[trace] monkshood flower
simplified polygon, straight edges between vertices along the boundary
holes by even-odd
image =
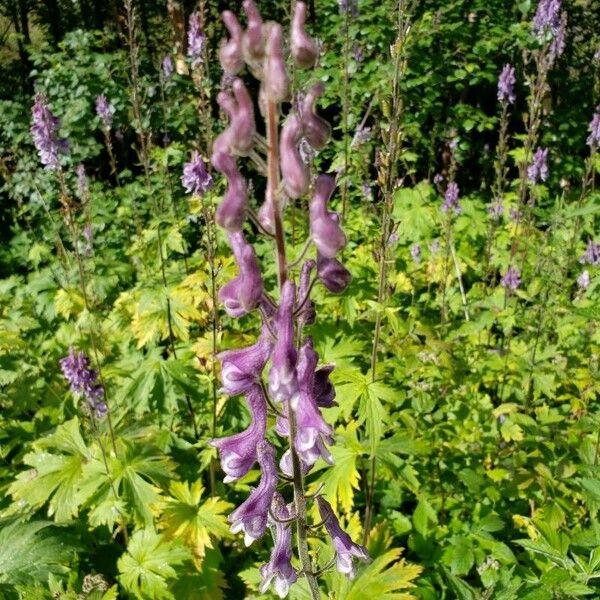
[[[83,249],[83,254],[87,257],[92,256],[93,248],[93,228],[91,223],[87,223],[82,230],[82,234],[85,241],[85,245]]]
[[[212,177],[206,168],[206,164],[198,151],[194,151],[190,161],[184,165],[183,174],[181,178],[181,182],[187,193],[203,196],[206,191],[212,187],[213,183]]]
[[[442,206],[442,211],[446,213],[453,209],[455,215],[459,215],[462,210],[459,203],[459,189],[458,185],[454,182],[449,182],[444,196],[444,200]]]
[[[76,168],[77,180],[77,193],[80,199],[84,199],[88,195],[89,191],[89,186],[84,165],[80,163]]]
[[[499,221],[502,216],[504,212],[504,205],[502,199],[497,199],[492,202],[488,208],[488,213],[494,221]]]
[[[561,0],[540,0],[536,10],[533,22],[533,30],[536,35],[543,35],[550,31],[554,35],[560,26]]]
[[[591,279],[588,271],[584,270],[580,275],[577,280],[577,283],[580,289],[585,290],[589,287]]]
[[[258,486],[252,490],[248,498],[233,512],[228,516],[228,520],[231,524],[232,533],[244,531],[245,546],[249,546],[257,539],[261,538],[266,531],[269,511],[276,489],[278,480],[277,469],[275,462],[275,450],[269,442],[262,440],[256,447],[257,461],[261,469],[261,478]]]
[[[433,183],[436,185],[440,185],[444,180],[444,176],[440,173],[436,173],[433,179]]]
[[[60,125],[60,121],[51,111],[44,95],[36,93],[34,104],[32,108],[32,124],[30,129],[34,143],[39,155],[42,164],[49,169],[55,169],[60,168],[59,155],[68,153],[69,145],[67,140],[59,137],[58,132]]]
[[[336,516],[330,504],[322,496],[317,496],[317,503],[320,515],[324,525],[333,543],[336,553],[336,565],[339,572],[346,575],[350,580],[356,575],[356,568],[354,564],[354,557],[365,562],[369,560],[369,556],[366,548],[353,542],[349,535],[342,529]]]
[[[370,140],[372,135],[372,131],[370,127],[363,126],[359,126],[356,130],[352,139],[351,146],[355,147],[360,146],[366,143]]]
[[[324,92],[324,87],[322,83],[317,83],[310,88],[299,103],[299,111],[303,135],[304,138],[313,149],[318,150],[323,148],[331,136],[331,126],[317,114],[315,106],[318,99]]]
[[[89,360],[84,352],[77,352],[71,347],[68,355],[60,360],[61,369],[70,386],[72,392],[76,395],[83,395],[90,407],[98,417],[104,416],[107,412],[107,405],[102,399],[104,396],[104,389],[97,381],[97,372],[90,368]]]
[[[596,147],[600,146],[600,105],[599,105],[589,125],[588,130],[591,132],[587,139],[587,144],[591,147]]]
[[[300,155],[299,146],[300,141],[304,134],[301,117],[296,114],[292,114],[286,120],[281,130],[280,149],[280,164],[282,180],[286,194],[293,199],[299,198],[307,192],[310,183],[309,174],[309,170],[307,166]]]
[[[411,256],[413,261],[416,265],[420,264],[421,260],[421,247],[420,245],[415,243],[411,246],[410,251]]]
[[[349,13],[353,18],[357,17],[359,13],[358,4],[358,0],[338,0],[338,4],[341,12],[344,14]]]
[[[541,181],[546,181],[549,173],[547,162],[548,154],[548,149],[539,148],[535,151],[532,162],[527,169],[527,174],[529,182],[533,184],[536,184]]]
[[[326,258],[334,258],[339,251],[346,245],[346,237],[338,222],[338,217],[327,210],[327,204],[335,188],[335,181],[332,177],[325,175],[320,175],[317,179],[315,185],[315,191],[309,206],[309,216],[311,236],[319,254]]]
[[[232,482],[246,475],[257,460],[257,447],[265,437],[267,417],[267,406],[262,387],[255,383],[247,392],[246,399],[252,418],[250,426],[245,430],[229,437],[211,440],[210,444],[219,450],[221,466],[226,475],[224,483]]]
[[[305,27],[307,11],[306,3],[301,2],[297,2],[295,6],[291,27],[291,53],[297,65],[302,68],[308,68],[314,66],[319,56],[319,49],[316,43],[306,32]]]
[[[515,71],[514,67],[507,63],[503,68],[498,81],[498,89],[497,96],[499,101],[513,104],[516,98],[514,91],[514,86],[516,82]]]
[[[187,55],[191,60],[192,66],[196,66],[202,62],[202,56],[205,40],[205,36],[201,28],[201,22],[200,15],[196,10],[190,15],[188,29],[188,42]]]
[[[269,524],[274,542],[269,562],[262,566],[260,570],[262,580],[259,590],[264,594],[272,583],[275,591],[280,598],[286,597],[290,587],[297,579],[297,574],[291,563],[292,557],[292,530],[289,521],[292,515],[292,510],[286,506],[283,498],[279,492],[275,492],[270,510],[274,518],[269,518]]]
[[[244,221],[246,220],[248,208],[248,193],[246,181],[239,171],[234,158],[224,152],[215,152],[212,156],[212,163],[215,168],[226,176],[228,182],[228,186],[222,201],[216,211],[215,215],[215,219],[218,225],[230,232],[241,231]]]
[[[109,102],[105,94],[101,94],[96,97],[95,103],[95,107],[97,116],[101,119],[103,129],[109,130],[112,126],[115,109],[113,105]]]
[[[587,244],[586,251],[580,259],[580,263],[585,264],[596,265],[600,263],[600,243],[595,243],[593,240],[589,239]]]
[[[322,408],[330,408],[337,405],[335,401],[336,393],[335,389],[329,377],[334,369],[334,365],[327,365],[320,368],[315,372],[312,393],[318,406]]]
[[[335,294],[339,294],[345,291],[352,279],[350,272],[335,258],[327,258],[317,252],[317,275],[320,282],[331,292]]]
[[[501,284],[504,288],[509,289],[513,291],[519,287],[521,282],[520,273],[518,269],[512,266],[510,266],[505,275],[501,279]]]
[[[162,61],[162,73],[165,80],[169,80],[173,74],[174,70],[174,64],[171,56],[166,54]]]
[[[550,63],[553,64],[557,58],[559,58],[563,53],[565,48],[566,42],[567,16],[565,12],[561,12],[559,25],[554,34],[554,36],[549,49],[549,55]]]

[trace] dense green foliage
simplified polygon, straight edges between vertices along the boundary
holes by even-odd
[[[323,58],[316,75],[327,84],[321,112],[334,122],[334,139],[316,159],[321,169],[340,173],[334,209],[344,211],[349,243],[343,257],[354,278],[347,293],[336,298],[315,287],[319,323],[311,332],[323,361],[334,363],[338,406],[325,411],[336,428],[335,466],[309,475],[309,492],[321,488],[355,538],[362,537],[366,513],[371,512],[367,545],[373,559],[352,582],[329,570],[320,577],[324,599],[546,599],[600,596],[600,330],[600,265],[580,265],[588,240],[598,240],[599,195],[594,186],[600,157],[586,145],[587,128],[600,97],[599,13],[583,0],[564,3],[569,19],[566,51],[551,71],[540,114],[540,144],[550,151],[548,180],[528,188],[531,199],[520,222],[509,215],[520,207],[534,51],[540,47],[531,34],[532,3],[489,0],[420,1],[408,5],[409,34],[399,38],[394,0],[360,0],[358,17],[342,15],[335,0],[316,0],[311,30],[323,41]],[[268,559],[270,543],[260,542],[247,549],[225,519],[257,480],[256,471],[226,487],[208,439],[240,430],[249,421],[240,401],[219,395],[212,370],[214,351],[254,342],[257,322],[216,314],[213,290],[236,272],[224,238],[218,237],[214,261],[207,250],[206,220],[224,192],[221,180],[203,199],[186,195],[180,183],[182,166],[194,148],[207,157],[207,145],[222,126],[214,100],[222,77],[214,54],[223,31],[217,17],[225,3],[205,2],[209,57],[198,78],[176,73],[168,80],[159,74],[162,57],[173,50],[172,23],[163,7],[151,2],[132,52],[123,22],[98,21],[63,17],[60,40],[55,38],[48,15],[32,6],[30,16],[38,34],[27,47],[28,82],[46,95],[72,150],[64,160],[65,186],[77,207],[71,224],[55,174],[41,167],[30,134],[32,95],[18,91],[22,57],[5,52],[7,79],[0,84],[0,416],[0,598],[152,598],[205,599],[258,597],[258,567]],[[71,393],[58,364],[72,346],[87,353],[101,373],[112,421],[96,421]],[[516,105],[511,110],[503,213],[498,223],[489,218],[500,116],[495,87],[503,65],[509,61],[517,67]],[[441,211],[444,187],[433,182],[437,172],[461,187],[461,214],[452,218]],[[93,104],[104,92],[116,109],[108,146]],[[276,278],[271,244],[262,240],[256,248],[272,284]],[[516,261],[523,284],[515,291],[504,289],[500,279]],[[288,21],[289,2],[263,2],[264,13]],[[76,166],[85,164],[90,191],[77,191]],[[288,228],[306,229],[302,211],[288,211]],[[315,538],[310,547],[326,563],[333,551]],[[301,581],[289,593],[294,600],[309,598]],[[361,124],[372,129],[368,140],[353,135]],[[585,290],[576,281],[585,267],[591,278]],[[295,89],[303,88],[303,73],[295,73]],[[394,235],[382,235],[387,218]],[[91,225],[93,242],[83,235]]]

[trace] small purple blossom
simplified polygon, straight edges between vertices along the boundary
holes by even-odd
[[[561,12],[559,25],[554,34],[554,36],[549,49],[549,54],[550,64],[553,64],[555,60],[563,54],[565,48],[566,42],[567,16],[565,12]]]
[[[200,14],[196,11],[194,11],[189,18],[188,37],[188,46],[187,53],[192,62],[192,66],[196,66],[202,62],[202,54],[205,41],[205,36],[201,28]]]
[[[420,264],[421,260],[422,254],[421,246],[416,243],[411,246],[410,251],[411,256],[413,261],[416,265]]]
[[[541,181],[546,181],[549,173],[547,162],[548,156],[548,149],[539,148],[535,151],[532,162],[527,169],[527,174],[529,182],[535,185]]]
[[[587,139],[587,144],[591,147],[596,147],[600,146],[600,104],[596,109],[596,111],[589,125],[588,130],[591,132]]]
[[[544,35],[549,31],[553,34],[555,34],[560,25],[561,0],[540,0],[536,10],[533,22],[533,30],[536,35]]]
[[[85,241],[85,246],[83,252],[86,257],[90,257],[92,255],[93,247],[93,229],[92,224],[88,222],[84,227],[82,231],[82,234]]]
[[[440,185],[444,180],[444,176],[440,173],[436,173],[433,179],[433,183],[436,185]]]
[[[510,209],[509,214],[509,218],[512,222],[517,223],[521,222],[522,216],[522,211],[521,211],[517,208],[512,208]]]
[[[355,131],[351,144],[354,148],[362,145],[366,143],[370,140],[372,135],[372,131],[370,127],[363,126],[359,126]]]
[[[585,290],[589,287],[590,283],[591,280],[590,275],[588,270],[584,270],[580,275],[577,280],[577,283],[580,289]]]
[[[457,216],[461,213],[461,208],[459,202],[459,189],[458,185],[454,182],[450,182],[447,187],[445,194],[444,199],[442,206],[442,211],[446,213],[452,209]]]
[[[371,202],[374,200],[372,187],[371,186],[368,182],[363,182],[361,185],[361,191],[363,195],[366,200]]]
[[[105,94],[101,94],[96,97],[95,105],[96,111],[97,116],[101,119],[103,129],[108,130],[112,127],[114,112],[115,114],[115,109],[113,105],[109,102]]]
[[[190,161],[184,165],[183,174],[181,178],[181,182],[187,193],[203,196],[206,191],[212,187],[213,183],[212,177],[208,171],[205,162],[198,151],[194,151]]]
[[[344,14],[349,13],[353,18],[357,17],[359,13],[358,6],[358,0],[338,0],[338,4],[341,12]]]
[[[84,199],[88,195],[89,191],[89,186],[84,165],[80,163],[76,168],[77,180],[77,193],[80,199]]]
[[[585,252],[580,259],[580,263],[583,264],[596,265],[600,263],[600,243],[595,243],[593,240],[589,239],[586,248]]]
[[[358,63],[362,63],[364,59],[364,51],[363,47],[359,44],[355,43],[352,48],[352,53],[354,60]]]
[[[173,74],[174,70],[174,66],[172,58],[170,55],[165,55],[162,61],[162,73],[165,81],[170,79]]]
[[[513,291],[519,287],[521,282],[520,273],[518,269],[512,266],[510,266],[506,273],[501,280],[501,284],[504,288],[509,289]]]
[[[495,221],[499,221],[504,211],[504,205],[502,199],[499,198],[493,201],[488,208],[488,214],[490,215],[491,219]]]
[[[440,239],[436,239],[430,244],[429,248],[432,254],[436,254],[440,249]]]
[[[51,111],[48,105],[47,100],[42,93],[36,94],[34,104],[32,108],[32,124],[30,130],[42,164],[49,169],[56,169],[60,167],[60,163],[59,158],[60,154],[67,154],[69,149],[68,140],[58,137],[58,130],[60,126],[60,121]]]
[[[86,400],[91,409],[95,412],[98,417],[104,416],[108,410],[106,404],[102,399],[104,395],[104,390],[102,386],[97,383],[97,372],[90,368],[89,361],[84,352],[78,352],[77,354],[71,346],[68,355],[60,360],[60,364],[63,374],[69,383],[72,393],[77,396],[82,395]]]
[[[514,67],[509,64],[506,64],[501,73],[498,82],[498,90],[497,97],[500,102],[506,102],[510,104],[514,103],[516,98],[514,91],[514,86],[516,82],[515,71]]]

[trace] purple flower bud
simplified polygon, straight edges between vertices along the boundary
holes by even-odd
[[[212,155],[212,163],[215,169],[226,175],[228,186],[223,198],[215,214],[215,221],[223,228],[230,232],[241,231],[247,215],[248,203],[248,197],[246,181],[238,170],[234,159],[223,152],[218,152]]]
[[[210,444],[219,450],[222,470],[227,474],[223,482],[228,483],[236,480],[247,474],[254,464],[257,458],[257,447],[265,437],[267,417],[267,406],[262,388],[255,384],[247,392],[246,398],[252,417],[252,421],[249,427],[245,430],[229,437],[211,440]]]
[[[442,211],[446,213],[451,210],[454,210],[455,215],[459,215],[462,210],[459,203],[459,188],[457,184],[453,182],[449,182],[445,193],[444,200],[442,206]]]
[[[595,243],[593,240],[589,239],[587,244],[586,251],[580,259],[580,264],[585,264],[596,265],[600,263],[600,243]]]
[[[507,271],[505,275],[501,278],[501,284],[504,288],[509,289],[514,291],[520,286],[521,282],[520,273],[518,269],[511,266]]]
[[[214,152],[224,151],[230,154],[244,156],[248,155],[254,144],[254,137],[256,130],[253,103],[244,84],[240,79],[235,78],[232,85],[235,100],[228,93],[223,91],[218,94],[217,100],[222,109],[227,113],[230,119],[229,125],[217,138],[214,143]]]
[[[596,111],[589,125],[588,130],[590,131],[590,135],[587,139],[587,144],[591,147],[596,147],[600,146],[600,104],[596,109]]]
[[[298,304],[302,306],[297,309],[297,314],[298,322],[304,325],[309,325],[314,323],[316,315],[314,304],[307,295],[310,293],[311,277],[312,270],[317,266],[314,260],[307,260],[303,266],[300,275],[300,282],[298,292]]]
[[[228,234],[229,241],[234,253],[239,269],[239,275],[223,286],[219,291],[219,299],[223,302],[227,314],[232,317],[241,317],[259,306],[263,292],[262,277],[254,248],[246,241],[242,232],[239,232],[232,232]]]
[[[244,66],[242,54],[242,39],[243,31],[235,15],[229,11],[222,12],[222,19],[230,35],[230,39],[222,44],[219,53],[220,64],[225,72],[232,75],[236,75]]]
[[[291,114],[286,120],[281,130],[280,149],[280,163],[282,179],[284,184],[285,191],[290,198],[295,199],[302,196],[307,192],[309,185],[309,172],[300,155],[299,150],[299,143],[302,136],[302,127],[300,119],[297,114]]]
[[[191,61],[193,67],[195,67],[202,62],[202,55],[204,46],[206,39],[204,33],[202,32],[200,14],[195,10],[190,16],[189,20],[188,35],[188,43],[187,54]]]
[[[162,62],[162,70],[163,76],[165,80],[169,80],[174,72],[174,66],[173,61],[170,55],[165,55]]]
[[[504,207],[502,199],[497,199],[492,202],[488,208],[488,214],[490,215],[491,219],[495,221],[499,221],[504,211]]]
[[[32,108],[32,124],[30,129],[34,143],[40,157],[41,163],[49,169],[56,169],[60,167],[59,154],[68,154],[69,146],[67,140],[58,136],[58,130],[60,126],[60,120],[51,112],[46,99],[41,93],[36,94],[34,104]]]
[[[107,130],[111,128],[113,122],[113,118],[115,111],[114,106],[110,103],[105,95],[101,94],[96,97],[95,105],[96,107],[96,113],[101,120],[103,128]]]
[[[335,258],[327,258],[317,252],[317,275],[322,284],[332,293],[339,294],[346,290],[352,279],[350,272]]]
[[[346,245],[346,237],[338,222],[337,216],[327,210],[327,204],[335,188],[335,181],[332,177],[325,175],[320,175],[317,179],[315,185],[315,191],[309,206],[310,233],[319,253],[326,258],[334,258],[339,251]]]
[[[322,408],[330,408],[337,405],[335,401],[336,393],[335,389],[329,378],[330,375],[334,369],[334,365],[327,365],[320,368],[315,372],[314,380],[313,395],[318,406]]]
[[[264,56],[265,49],[265,45],[263,23],[261,16],[253,0],[244,0],[243,7],[247,17],[247,27],[243,37],[243,48],[246,61],[250,63],[259,63]]]
[[[516,82],[515,69],[509,64],[505,64],[498,81],[498,90],[497,97],[500,102],[506,102],[510,104],[514,103],[516,98],[514,91],[514,86]]]
[[[235,395],[248,392],[259,384],[262,372],[269,358],[273,345],[270,334],[267,328],[263,326],[263,330],[257,342],[253,345],[245,348],[222,351],[217,357],[221,362],[222,391],[230,395]]]
[[[533,30],[536,35],[545,35],[548,31],[554,34],[560,26],[560,20],[561,0],[540,0],[535,13],[533,24]]]
[[[421,260],[421,246],[418,244],[413,244],[410,249],[411,256],[413,260],[413,261],[416,265],[420,264]]]
[[[269,374],[269,390],[274,401],[279,402],[289,401],[298,393],[298,384],[296,374],[297,351],[294,345],[294,327],[295,285],[288,279],[282,288],[279,309],[275,320],[277,339],[274,345],[271,358],[272,364]]]
[[[60,364],[63,374],[69,383],[72,393],[76,395],[83,395],[91,409],[95,411],[97,416],[100,417],[107,412],[106,404],[101,400],[104,395],[104,390],[102,386],[97,383],[97,372],[90,368],[89,361],[84,352],[75,353],[74,349],[71,347],[68,355],[60,360]]]
[[[275,450],[269,442],[262,440],[256,446],[257,459],[262,472],[258,487],[253,489],[249,497],[234,512],[229,515],[228,519],[231,524],[231,532],[236,533],[243,530],[245,535],[244,540],[247,547],[255,540],[263,536],[266,530],[269,511],[278,482],[275,460]]]
[[[549,172],[547,163],[548,153],[548,149],[539,148],[535,151],[532,162],[527,169],[529,183],[536,184],[540,181],[546,181]]]
[[[319,55],[319,50],[317,45],[313,39],[306,33],[305,26],[307,12],[307,8],[305,2],[297,2],[295,7],[291,25],[291,53],[297,65],[302,68],[309,68],[313,66],[317,60]]]
[[[206,191],[212,187],[213,183],[212,177],[208,172],[204,161],[198,151],[194,151],[190,161],[184,165],[183,174],[181,178],[181,182],[187,193],[203,196]]]
[[[356,575],[356,569],[353,563],[353,557],[366,562],[369,558],[366,548],[353,542],[348,534],[342,529],[336,516],[335,515],[331,506],[323,497],[317,496],[316,500],[321,518],[328,533],[333,543],[336,553],[337,570],[351,579]]]
[[[282,42],[283,34],[281,25],[275,23],[271,26],[267,40],[266,47],[266,56],[264,68],[264,74],[263,89],[267,99],[274,103],[278,103],[282,102],[288,98],[289,90],[289,84]]]
[[[591,279],[588,271],[584,270],[580,275],[577,280],[577,283],[580,289],[585,290],[589,287]]]
[[[316,114],[315,107],[316,101],[324,93],[324,87],[320,82],[311,87],[304,97],[300,105],[300,114],[303,132],[304,136],[312,148],[318,150],[323,148],[331,135],[331,128],[329,124]]]
[[[269,562],[260,568],[262,579],[259,591],[264,594],[274,579],[274,590],[280,598],[286,597],[290,587],[297,579],[297,575],[291,563],[292,555],[292,535],[291,524],[284,521],[291,519],[292,511],[285,504],[284,499],[278,491],[274,493],[271,508],[271,512],[277,520],[269,519],[274,545]]]

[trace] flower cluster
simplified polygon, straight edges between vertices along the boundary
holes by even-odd
[[[248,22],[244,30],[233,13],[225,11],[222,18],[231,37],[221,44],[219,55],[222,68],[231,78],[230,91],[221,91],[216,100],[228,118],[228,127],[214,140],[211,164],[226,179],[227,187],[214,219],[225,232],[240,273],[220,288],[218,295],[229,317],[237,318],[258,311],[263,322],[260,337],[252,346],[220,352],[222,391],[231,396],[244,395],[251,422],[244,431],[210,442],[218,451],[226,482],[239,480],[257,464],[262,472],[259,482],[247,499],[229,516],[232,532],[243,532],[247,546],[264,535],[270,526],[275,544],[269,562],[261,568],[263,592],[272,584],[282,598],[299,576],[292,565],[292,522],[307,519],[299,510],[299,489],[294,488],[295,503],[287,506],[277,490],[281,471],[287,478],[307,475],[319,459],[332,464],[333,429],[325,420],[320,410],[334,405],[335,391],[329,378],[334,366],[321,365],[311,337],[303,335],[303,326],[313,324],[316,314],[310,294],[316,280],[332,293],[343,293],[352,278],[337,256],[347,243],[338,214],[328,208],[336,186],[333,178],[322,174],[313,179],[299,147],[305,143],[315,150],[324,148],[332,128],[317,114],[316,103],[325,90],[320,83],[310,88],[295,102],[280,129],[277,122],[282,103],[290,100],[282,27],[275,22],[264,23],[253,1],[245,0],[243,6]],[[291,267],[281,267],[285,257],[284,207],[311,192],[308,208],[309,238],[306,242],[315,248],[315,256],[299,262],[297,279]],[[265,286],[257,256],[244,227],[249,215],[266,235],[276,239],[279,270],[279,301]],[[339,571],[352,576],[354,572],[352,557],[367,560],[366,551],[349,540],[326,501],[319,497],[319,509],[337,552]],[[305,30],[306,5],[300,1],[294,6],[289,49],[298,68],[310,68],[318,60],[318,46]],[[259,210],[249,210],[248,184],[237,165],[240,157],[254,158],[259,151],[267,152],[268,176],[266,197]],[[259,145],[253,102],[239,74],[245,64],[260,81],[259,105],[268,130],[267,142]],[[207,171],[196,154],[181,178],[188,191],[202,191]],[[275,433],[283,440],[284,450],[277,462],[275,446],[266,439],[269,406],[276,416]]]
[[[100,118],[102,123],[102,127],[106,130],[110,130],[112,126],[115,110],[114,106],[110,103],[105,95],[101,94],[96,97],[95,105],[96,109],[96,115]]]
[[[34,143],[40,157],[41,163],[49,169],[56,169],[60,167],[60,162],[59,158],[61,154],[67,154],[69,149],[69,145],[67,140],[59,137],[58,132],[60,125],[60,121],[51,111],[44,95],[36,93],[34,104],[32,108],[32,124],[30,129]]]
[[[533,30],[536,35],[541,36],[549,32],[554,35],[555,35],[560,26],[561,0],[540,0],[536,10],[533,22]]]
[[[580,259],[581,264],[585,264],[596,265],[600,263],[600,243],[597,243],[590,239],[589,238],[585,252]]]
[[[588,130],[591,132],[587,139],[587,143],[590,147],[597,148],[600,144],[600,105],[599,105],[589,125]]]
[[[183,174],[181,178],[182,184],[189,194],[203,195],[206,191],[212,187],[213,182],[212,177],[207,170],[206,165],[199,152],[194,151],[190,161],[184,165]]]
[[[191,14],[189,19],[188,36],[188,42],[187,53],[194,67],[202,62],[202,56],[205,40],[205,36],[201,28],[201,23],[200,14],[196,11]]]
[[[498,89],[497,96],[499,101],[505,103],[514,104],[516,97],[514,91],[514,86],[516,82],[515,71],[514,67],[509,64],[506,64],[501,73],[498,82]]]
[[[69,354],[60,360],[61,369],[70,386],[72,392],[78,396],[83,395],[89,406],[93,410],[97,417],[103,417],[108,411],[106,403],[102,400],[104,396],[104,390],[102,386],[97,383],[97,372],[90,368],[89,361],[84,352],[80,352],[76,353],[73,348],[70,348]]]
[[[454,182],[449,182],[444,196],[444,200],[442,206],[442,211],[446,213],[450,211],[454,211],[455,215],[459,215],[462,210],[459,201],[459,195],[460,191],[458,185]]]
[[[501,280],[501,284],[504,288],[509,289],[513,291],[517,289],[521,284],[521,280],[520,273],[518,269],[512,266],[510,266],[506,273]]]
[[[549,173],[547,162],[548,154],[548,149],[538,148],[535,152],[531,163],[528,167],[527,172],[528,179],[530,183],[535,184],[539,183],[541,181],[546,181]]]
[[[162,70],[162,74],[165,81],[167,81],[172,77],[174,70],[174,64],[171,55],[165,55],[163,59],[161,64]]]

